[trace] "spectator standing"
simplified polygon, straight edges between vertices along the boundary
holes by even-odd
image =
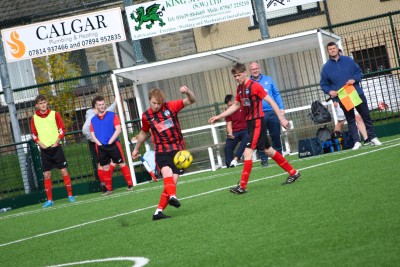
[[[250,79],[257,82],[261,84],[270,97],[275,101],[279,108],[282,116],[286,115],[285,114],[284,105],[278,89],[271,77],[262,74],[260,68],[259,64],[255,62],[250,62],[250,71],[251,75]],[[264,100],[262,102],[262,109],[263,109],[266,126],[266,128],[272,141],[272,147],[282,155],[282,145],[280,136],[281,134],[281,129],[280,122],[278,117],[272,108],[269,103]],[[268,166],[268,158],[264,151],[258,151],[262,166]]]
[[[348,111],[345,108],[338,98],[338,90],[347,84],[353,85],[362,101],[363,102],[355,107],[355,108],[363,120],[367,131],[368,139],[372,145],[380,145],[382,144],[377,137],[374,129],[367,102],[367,100],[362,89],[359,84],[363,76],[361,68],[358,66],[352,58],[345,56],[339,54],[339,49],[336,43],[332,42],[327,44],[327,50],[330,57],[323,67],[321,73],[320,85],[325,94],[328,94],[334,101],[338,102],[343,111],[348,124],[349,131],[355,143],[353,149],[359,149],[361,145],[356,123],[354,108]]]
[[[68,195],[69,202],[74,202],[75,200],[72,194],[72,189],[71,180],[67,168],[68,166],[65,155],[61,146],[60,142],[65,135],[65,127],[62,119],[59,113],[48,108],[48,103],[46,97],[43,95],[38,95],[35,100],[36,107],[36,111],[31,120],[32,139],[40,146],[42,167],[44,172],[44,186],[47,198],[47,202],[41,208],[46,208],[54,205],[52,193],[51,169],[56,168],[60,170]]]
[[[137,138],[137,142],[132,152],[132,157],[136,160],[139,156],[139,150],[141,146],[145,141],[150,133],[155,151],[155,159],[157,166],[160,171],[163,178],[164,185],[164,189],[162,193],[156,210],[152,218],[154,220],[171,218],[163,213],[168,204],[178,208],[182,205],[176,197],[176,185],[181,171],[174,165],[174,157],[178,151],[185,149],[185,145],[178,118],[178,112],[185,107],[195,102],[195,95],[185,86],[181,86],[180,92],[187,95],[186,99],[166,102],[164,92],[158,88],[154,88],[149,92],[148,97],[150,104],[150,108],[142,114],[142,128]]]
[[[96,98],[92,100],[92,107],[86,111],[85,118],[85,122],[82,128],[82,132],[87,140],[88,141],[89,149],[93,164],[94,162],[96,167],[94,170],[95,177],[100,181],[100,187],[103,193],[107,192],[103,175],[104,173],[103,167],[99,165],[99,160],[96,149],[96,144],[92,138],[90,131],[90,124],[93,117],[99,113],[95,105],[96,103]],[[106,108],[106,111],[113,111],[117,105],[115,101],[109,106],[111,107]],[[111,161],[109,172],[112,174],[116,164]]]
[[[225,147],[225,161],[227,167],[236,167],[239,159],[240,160],[246,147],[246,142],[248,134],[247,124],[244,112],[241,106],[240,108],[231,115],[225,118],[226,123],[226,127],[227,137]],[[227,94],[224,101],[228,108],[234,103],[235,99],[232,94]],[[236,153],[233,152],[240,141],[239,149],[237,149]]]
[[[344,122],[345,124],[345,119],[346,119],[343,111],[338,102],[334,101],[334,106],[335,110],[338,120],[337,124],[335,126],[334,131],[337,132],[343,132]],[[357,127],[360,133],[364,140],[364,145],[369,143],[368,137],[365,125],[363,120],[359,114],[358,113],[356,109],[354,109]],[[338,51],[340,56],[342,56],[343,52],[340,48]],[[360,148],[360,146],[356,146],[352,149],[356,149]]]
[[[241,194],[246,193],[247,184],[252,170],[252,156],[253,150],[264,150],[266,154],[272,158],[279,166],[289,173],[289,176],[284,184],[291,184],[300,178],[300,172],[294,169],[284,157],[271,146],[271,142],[267,137],[264,114],[262,108],[262,101],[263,99],[269,103],[274,111],[277,115],[282,126],[288,127],[289,123],[282,115],[277,105],[260,84],[249,79],[245,64],[236,63],[233,67],[231,72],[238,84],[236,98],[234,104],[222,113],[209,119],[209,123],[213,123],[232,114],[241,107],[240,102],[245,112],[248,125],[249,133],[246,143],[246,148],[244,152],[244,165],[240,181],[238,186],[231,188],[230,191],[235,194]]]
[[[96,109],[98,110],[98,114],[92,117],[90,129],[92,140],[96,143],[96,147],[99,163],[102,168],[100,171],[100,177],[103,177],[107,191],[103,194],[112,194],[112,174],[110,171],[110,165],[111,161],[118,165],[128,185],[127,190],[129,191],[133,189],[132,177],[128,166],[126,165],[121,144],[118,138],[121,131],[121,124],[118,116],[113,112],[106,110],[105,99],[101,96],[97,96],[94,100]]]

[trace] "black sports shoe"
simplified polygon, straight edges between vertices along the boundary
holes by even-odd
[[[288,177],[286,181],[286,182],[283,183],[283,185],[294,183],[297,179],[299,179],[301,175],[299,171],[298,171],[293,175]]]
[[[168,216],[164,214],[163,214],[160,210],[157,214],[153,215],[152,219],[153,221],[158,220],[171,218],[171,216]]]
[[[182,205],[181,204],[177,198],[173,197],[171,197],[168,202],[168,204],[177,208],[178,208]]]
[[[112,191],[109,190],[106,191],[102,194],[105,196],[110,195],[114,192],[111,190]]]
[[[132,191],[133,190],[133,186],[131,185],[129,186],[128,186],[126,190],[128,191]]]
[[[106,184],[100,184],[101,191],[104,193],[108,191],[105,185]]]
[[[230,189],[230,192],[236,194],[242,194],[246,193],[246,190],[241,187],[240,186],[240,185],[237,186]]]
[[[262,168],[263,167],[267,167],[268,165],[268,161],[267,160],[265,161],[261,161]]]

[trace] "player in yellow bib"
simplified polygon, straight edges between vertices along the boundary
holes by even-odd
[[[51,171],[54,167],[60,170],[67,190],[69,202],[74,202],[75,200],[72,194],[72,189],[71,180],[67,170],[67,162],[62,147],[60,146],[60,142],[65,134],[65,126],[59,113],[51,110],[47,107],[48,103],[45,96],[40,95],[35,98],[36,107],[36,111],[31,120],[32,139],[39,145],[41,153],[41,158],[44,175],[44,186],[47,197],[47,202],[41,207],[46,208],[54,205],[52,194],[52,188]]]

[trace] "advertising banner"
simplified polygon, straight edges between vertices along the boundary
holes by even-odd
[[[1,33],[7,62],[11,62],[21,60],[44,56],[92,47],[126,40],[126,37],[120,8],[115,8],[86,14],[65,18],[27,25],[1,30]]]
[[[311,3],[318,2],[321,0],[266,0],[264,3],[265,10],[268,12],[275,11],[286,8],[298,6]]]
[[[249,17],[253,15],[251,0],[159,0],[126,7],[126,12],[132,39],[137,40],[155,36],[194,28],[245,17]]]

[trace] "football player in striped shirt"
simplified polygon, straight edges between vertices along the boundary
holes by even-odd
[[[139,149],[146,139],[151,134],[155,152],[155,161],[162,175],[164,183],[164,189],[161,195],[158,206],[153,216],[153,220],[171,218],[163,213],[168,204],[177,208],[181,205],[176,196],[176,185],[178,181],[178,177],[181,172],[175,165],[173,160],[176,153],[181,150],[185,150],[185,145],[178,118],[178,112],[187,106],[195,102],[195,95],[187,86],[183,86],[179,89],[182,94],[188,95],[185,99],[175,100],[166,102],[164,93],[160,88],[155,88],[150,91],[148,97],[150,104],[150,108],[142,114],[142,127],[137,139],[136,145],[132,153],[132,157],[136,160],[139,156]]]
[[[245,193],[252,168],[252,154],[255,149],[260,150],[264,150],[266,154],[270,157],[282,168],[290,175],[284,184],[290,184],[294,182],[300,177],[300,173],[292,167],[286,159],[277,151],[271,146],[271,142],[267,136],[266,127],[262,103],[263,98],[269,104],[277,115],[282,126],[289,129],[289,121],[282,116],[279,108],[275,102],[262,87],[262,85],[250,79],[245,65],[241,63],[236,63],[232,68],[231,72],[238,84],[236,98],[234,104],[220,114],[209,119],[209,123],[213,123],[232,114],[242,106],[245,113],[248,126],[249,133],[244,154],[244,165],[240,181],[238,186],[231,188],[230,191],[235,194],[241,194]]]

